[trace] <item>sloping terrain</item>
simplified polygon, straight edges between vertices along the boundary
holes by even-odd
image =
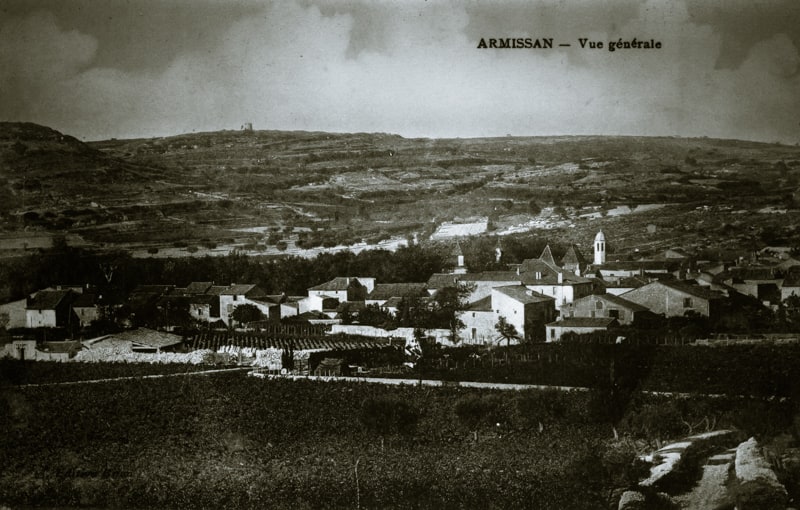
[[[444,221],[467,222],[489,217],[489,233],[547,228],[547,235],[568,242],[586,243],[599,227],[613,229],[615,248],[654,248],[669,244],[703,249],[743,243],[800,242],[800,214],[794,193],[800,184],[800,151],[798,147],[730,140],[628,137],[514,137],[475,139],[408,139],[388,134],[257,131],[223,131],[159,138],[92,142],[87,144],[48,128],[31,124],[0,123],[0,197],[5,232],[67,232],[81,236],[90,244],[154,250],[183,244],[270,247],[281,241],[300,247],[342,245],[416,234],[423,241]],[[258,227],[263,234],[243,234],[241,229]],[[312,232],[303,239],[298,229]]]

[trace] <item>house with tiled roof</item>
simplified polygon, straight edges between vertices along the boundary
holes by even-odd
[[[670,317],[682,316],[694,314],[709,317],[720,317],[726,298],[724,294],[699,285],[691,285],[683,282],[671,280],[656,280],[634,290],[624,293],[620,297],[643,306],[647,308],[654,313]]]
[[[496,343],[501,339],[495,327],[501,317],[504,317],[507,323],[514,326],[520,337],[518,340],[542,340],[544,336],[544,325],[555,319],[556,313],[553,298],[533,291],[522,284],[494,287],[489,295],[469,304],[465,310],[459,312],[458,316],[464,325],[459,334],[462,342],[468,344],[485,344]]]
[[[477,273],[469,273],[462,275],[460,282],[468,286],[472,289],[470,295],[466,298],[468,302],[476,301],[490,295],[493,289],[500,286],[519,285],[523,282],[520,275],[513,271],[485,271]]]
[[[329,281],[315,286],[308,289],[308,296],[320,296],[336,298],[341,302],[350,301],[365,300],[366,296],[375,288],[375,278],[371,277],[337,277]]]
[[[86,292],[76,296],[76,299],[72,303],[72,310],[77,320],[81,327],[89,327],[92,323],[100,318],[100,311],[97,303],[98,299],[95,294]]]
[[[546,325],[546,332],[547,342],[559,342],[565,335],[570,333],[579,335],[612,330],[619,326],[617,319],[608,317],[598,318],[572,317],[550,323]]]
[[[638,276],[631,276],[608,282],[603,281],[603,287],[608,294],[620,295],[645,285],[650,282],[649,278]]]
[[[236,307],[245,304],[250,304],[256,306],[269,318],[270,307],[275,303],[264,302],[267,293],[254,284],[232,284],[219,293],[219,305],[220,319],[227,325],[231,325],[231,315]]]
[[[682,259],[664,259],[662,260],[624,260],[608,261],[600,265],[593,266],[592,273],[601,278],[608,281],[635,276],[639,276],[650,275],[656,277],[667,275],[678,278],[684,273],[688,263]]]
[[[447,287],[455,287],[459,285],[459,283],[464,275],[458,275],[451,273],[433,273],[426,283],[426,287],[430,296],[434,295],[437,291]]]
[[[429,295],[426,288],[427,283],[389,283],[385,284],[376,284],[373,289],[366,297],[366,305],[376,305],[382,308],[386,302],[393,298],[421,298]]]
[[[755,266],[740,266],[729,268],[726,272],[716,275],[713,280],[716,283],[721,283],[735,289],[740,293],[754,297],[767,304],[777,304],[781,301],[782,293],[781,289],[784,282],[784,274],[773,267]]]
[[[562,315],[566,318],[616,318],[621,325],[627,325],[645,320],[647,316],[653,314],[646,307],[613,294],[594,294],[577,299],[572,303],[562,308]]]
[[[556,310],[578,298],[591,294],[595,286],[591,279],[576,275],[538,259],[527,259],[519,267],[520,275],[525,286],[534,291],[554,298]]]
[[[195,319],[206,322],[213,322],[220,319],[220,302],[219,295],[199,294],[193,294],[187,297],[190,315]]]
[[[464,325],[460,333],[460,340],[462,344],[476,344],[483,345],[495,343],[497,336],[495,325],[497,321],[492,304],[492,297],[489,295],[479,300],[469,304],[466,308],[458,313],[458,318]]]
[[[71,302],[78,295],[70,290],[42,290],[27,299],[26,304],[26,322],[25,327],[29,328],[56,327],[64,327],[68,325],[71,319]]]

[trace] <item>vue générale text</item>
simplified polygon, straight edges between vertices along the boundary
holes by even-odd
[[[572,43],[561,43],[556,45],[553,38],[526,38],[520,37],[516,38],[509,37],[505,38],[482,38],[478,41],[477,49],[551,49],[555,47],[573,47]],[[616,50],[631,49],[661,49],[662,45],[661,41],[650,39],[637,39],[639,38],[610,40],[606,42],[602,41],[596,41],[585,38],[579,38],[576,46],[585,49],[608,49],[611,53]]]

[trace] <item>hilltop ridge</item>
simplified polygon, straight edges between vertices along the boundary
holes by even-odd
[[[787,218],[769,217],[760,210],[800,215],[795,196],[800,184],[800,148],[777,144],[704,138],[596,136],[509,137],[464,139],[414,139],[392,134],[230,130],[138,139],[83,142],[43,126],[27,123],[0,123],[0,200],[4,231],[68,232],[82,236],[89,243],[149,251],[189,245],[225,246],[255,253],[282,253],[274,247],[287,242],[291,254],[297,248],[342,246],[415,236],[424,241],[443,223],[475,218],[489,218],[489,233],[537,232],[569,242],[583,242],[601,224],[614,223],[617,246],[674,244],[694,248],[749,239],[800,240],[800,233]],[[705,216],[685,220],[697,210],[705,211]],[[639,210],[622,220],[618,212]]]

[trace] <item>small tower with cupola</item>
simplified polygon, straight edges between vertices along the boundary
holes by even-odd
[[[606,241],[604,233],[600,230],[595,237],[594,244],[594,265],[603,265],[606,261]]]

